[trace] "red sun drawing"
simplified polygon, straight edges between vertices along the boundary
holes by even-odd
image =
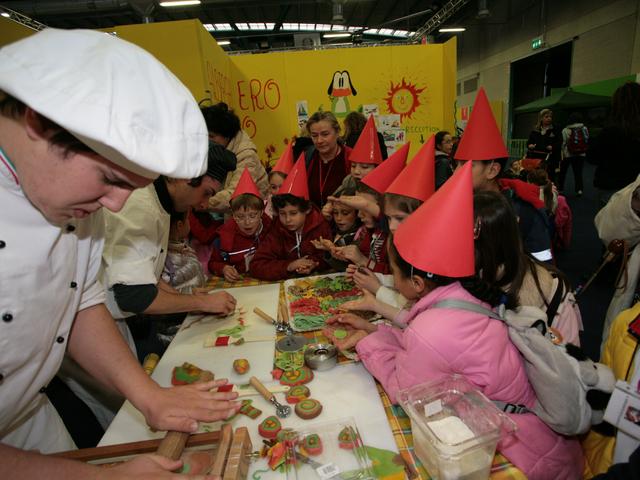
[[[402,121],[406,118],[411,118],[412,114],[416,111],[417,107],[421,105],[419,98],[420,93],[424,91],[426,87],[422,88],[418,88],[418,86],[410,83],[407,83],[403,76],[401,83],[394,85],[394,83],[390,81],[390,88],[385,99],[389,112],[396,114],[400,114]]]

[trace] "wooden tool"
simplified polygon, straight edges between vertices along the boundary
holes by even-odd
[[[269,323],[270,323],[276,326],[277,322],[274,318],[270,316],[258,307],[255,307],[253,311],[255,314]]]
[[[185,432],[168,431],[158,448],[156,453],[172,460],[176,460],[179,458],[183,451],[190,434]],[[202,370],[198,379],[193,383],[204,383],[214,379],[214,375],[210,371]]]
[[[272,403],[276,408],[276,415],[281,418],[287,418],[291,413],[291,408],[287,405],[283,405],[278,402],[274,394],[271,393],[260,381],[256,376],[252,376],[250,380],[250,384],[262,395],[264,399]]]
[[[618,256],[623,255],[623,260],[615,282],[617,288],[623,273],[626,274],[626,258],[628,254],[628,245],[625,240],[613,239],[608,245],[607,250],[600,265],[583,286],[579,286],[576,290],[576,297],[582,295],[592,283],[605,266],[606,265],[616,259]],[[624,282],[626,285],[626,277]]]

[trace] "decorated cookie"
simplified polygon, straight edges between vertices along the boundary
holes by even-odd
[[[310,382],[313,378],[313,372],[306,366],[299,369],[284,372],[280,378],[280,383],[284,385],[295,386],[304,384]]]
[[[252,404],[252,400],[243,400],[241,404],[241,408],[239,409],[239,413],[243,414],[253,419],[254,419],[261,415],[262,411],[256,408]]]
[[[290,388],[286,395],[286,400],[289,404],[293,404],[297,403],[306,398],[310,397],[310,391],[308,387],[304,385],[297,385]]]
[[[213,380],[213,376],[210,371],[203,370],[196,366],[187,362],[180,366],[174,367],[171,381],[172,385],[182,385],[194,383],[198,380],[205,380],[203,381]]]
[[[261,422],[258,428],[259,434],[263,437],[267,439],[274,439],[282,428],[281,423],[276,416],[269,416]]]
[[[286,449],[284,443],[278,442],[268,449],[266,456],[268,457],[268,464],[270,468],[274,471],[284,464],[286,460]]]
[[[351,450],[355,448],[355,443],[354,432],[353,428],[349,427],[344,427],[340,432],[338,436],[339,448],[347,450]]]
[[[321,454],[323,450],[322,442],[318,434],[308,434],[304,439],[301,445],[301,449],[309,456],[316,456]]]
[[[284,428],[277,433],[276,440],[279,442],[290,443],[294,443],[297,438],[297,432],[294,430],[290,428]]]
[[[331,342],[335,344],[339,344],[347,339],[351,336],[358,331],[352,327],[348,325],[334,325],[336,324],[327,326],[323,329],[323,333]]]
[[[241,375],[245,374],[250,369],[250,365],[247,359],[236,359],[233,363],[233,368],[235,372]]]
[[[295,408],[295,412],[300,418],[305,419],[312,419],[318,416],[322,411],[322,404],[318,401],[314,399],[309,398],[305,398],[296,404]]]

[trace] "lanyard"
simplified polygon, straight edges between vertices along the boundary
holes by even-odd
[[[322,169],[323,162],[318,152],[319,172],[319,190],[320,204],[324,203],[323,202],[323,195],[324,189],[329,178],[333,167],[336,162],[337,158],[341,152],[341,148],[338,146],[334,159],[327,163],[331,163],[330,164],[327,172],[323,180]]]

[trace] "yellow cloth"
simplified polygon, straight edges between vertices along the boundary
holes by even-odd
[[[634,368],[629,368],[637,342],[627,331],[629,323],[640,314],[640,301],[632,307],[622,312],[617,316],[611,326],[610,333],[605,345],[602,356],[600,361],[611,368],[617,380],[621,379],[628,380],[627,371],[631,377]],[[594,431],[590,431],[582,442],[585,458],[585,464],[584,477],[588,479],[598,474],[606,472],[612,463],[616,437],[610,437],[604,436]]]

